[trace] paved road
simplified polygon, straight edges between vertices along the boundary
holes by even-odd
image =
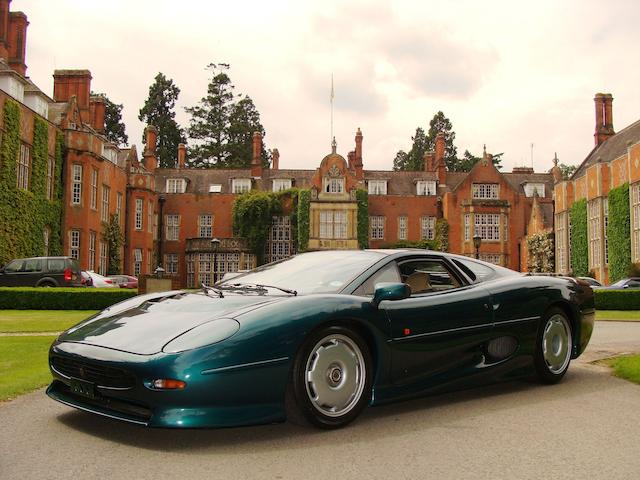
[[[511,383],[369,409],[354,425],[340,431],[320,432],[285,424],[237,429],[180,431],[144,429],[79,412],[49,400],[39,391],[0,406],[0,479],[82,478],[135,479],[181,478],[188,479],[386,479],[541,479],[638,479],[640,470],[637,440],[640,436],[640,387],[612,377],[606,368],[577,360],[561,384],[548,387],[525,382]],[[640,324],[599,323],[586,359],[606,356],[615,348],[624,351],[640,351]]]

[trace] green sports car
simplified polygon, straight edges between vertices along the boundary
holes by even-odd
[[[293,420],[325,428],[342,427],[356,418],[365,407],[411,397],[533,375],[545,383],[555,383],[565,375],[571,359],[579,356],[587,346],[594,324],[594,299],[591,287],[575,279],[523,274],[466,257],[424,250],[311,251],[263,267],[197,291],[175,291],[142,295],[111,307],[61,334],[51,346],[49,359],[53,380],[46,393],[57,401],[88,412],[152,427],[223,427]]]

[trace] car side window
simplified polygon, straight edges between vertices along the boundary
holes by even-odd
[[[42,263],[41,259],[27,259],[24,263],[22,270],[24,272],[38,272],[42,270]]]
[[[379,270],[370,277],[359,287],[354,291],[354,295],[373,296],[376,284],[384,282],[393,282],[400,283],[400,276],[395,262],[391,262]]]
[[[58,273],[63,271],[65,266],[65,262],[64,259],[49,259],[48,262],[48,271],[52,273]]]
[[[460,282],[450,271],[442,261],[435,259],[417,259],[405,261],[399,264],[401,281],[406,284],[411,288],[411,296],[427,293],[444,291],[454,289],[460,287]]]
[[[24,262],[23,258],[18,260],[14,260],[9,263],[5,268],[4,272],[7,273],[13,273],[21,271]]]

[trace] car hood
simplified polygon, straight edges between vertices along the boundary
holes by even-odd
[[[61,342],[74,342],[94,345],[136,354],[147,355],[158,353],[169,341],[203,323],[212,322],[222,318],[233,318],[242,313],[264,304],[281,301],[288,297],[278,296],[225,294],[224,299],[199,293],[169,292],[164,294],[146,295],[136,297],[109,308],[63,333],[57,340]]]

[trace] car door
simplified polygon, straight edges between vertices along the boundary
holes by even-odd
[[[470,373],[483,357],[483,345],[489,338],[492,328],[492,316],[489,293],[480,285],[470,285],[458,271],[442,257],[432,256],[407,259],[398,262],[401,280],[412,288],[412,295],[407,299],[382,302],[379,307],[385,311],[390,321],[392,362],[392,380],[394,384],[413,384],[416,390],[427,388],[434,383],[442,383]]]
[[[21,270],[22,270],[24,265],[25,259],[17,259],[8,263],[0,275],[0,284],[3,286],[21,286],[23,277]]]

